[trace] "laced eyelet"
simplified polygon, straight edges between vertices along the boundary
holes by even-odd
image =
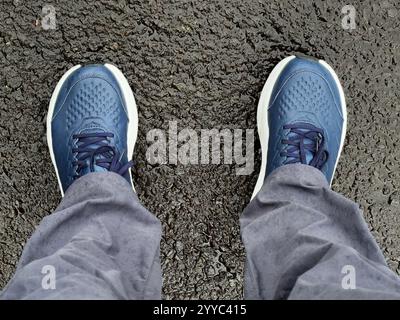
[[[284,130],[288,130],[288,139],[281,139],[281,143],[287,145],[285,152],[286,159],[284,164],[301,163],[313,166],[319,169],[325,164],[328,158],[328,152],[323,149],[324,141],[323,130],[308,123],[303,123],[299,122],[299,123],[288,124],[283,126]],[[311,161],[307,161],[307,154],[311,153],[313,157],[312,157]]]

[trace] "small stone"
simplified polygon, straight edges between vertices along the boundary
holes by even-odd
[[[395,18],[397,15],[397,9],[393,8],[392,8],[388,10],[388,16],[392,18]]]
[[[16,89],[20,87],[22,83],[22,79],[20,77],[16,76],[14,77],[8,78],[7,81],[8,86],[12,88],[12,89]]]

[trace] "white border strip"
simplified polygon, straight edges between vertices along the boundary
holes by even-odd
[[[56,102],[60,91],[65,82],[70,75],[81,67],[81,65],[77,65],[68,70],[62,77],[59,81],[52,95],[49,106],[46,123],[47,127],[47,142],[50,153],[50,155],[56,174],[60,190],[63,198],[64,194],[60,177],[57,168],[53,147],[51,125],[53,117]]]
[[[258,105],[257,112],[257,125],[259,138],[261,146],[261,151],[262,159],[260,171],[257,182],[254,189],[251,199],[253,199],[263,186],[265,176],[267,161],[268,145],[269,137],[268,114],[268,109],[273,89],[275,84],[277,80],[288,63],[295,58],[295,56],[291,56],[284,59],[278,63],[269,76],[262,90]]]
[[[138,134],[138,112],[136,103],[133,92],[126,78],[123,74],[118,68],[113,65],[109,64],[105,64],[105,67],[110,71],[111,71],[119,84],[122,92],[125,105],[127,109],[128,117],[129,121],[128,125],[127,140],[127,152],[128,160],[131,160],[133,158],[133,154]],[[131,182],[134,191],[136,192],[133,182],[131,169],[129,169]]]

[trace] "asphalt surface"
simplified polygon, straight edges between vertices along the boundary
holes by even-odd
[[[179,128],[256,129],[256,103],[264,82],[276,63],[290,54],[301,53],[324,59],[333,66],[343,84],[348,104],[348,134],[333,186],[334,190],[359,203],[364,210],[366,219],[393,270],[400,274],[400,150],[399,145],[400,75],[400,6],[398,1],[351,1],[357,10],[356,30],[344,30],[341,25],[343,1],[257,1],[251,0],[209,1],[73,1],[2,0],[0,4],[0,208],[0,288],[5,285],[13,273],[24,245],[43,217],[50,214],[61,199],[45,140],[45,119],[50,96],[61,75],[76,63],[109,62],[118,66],[125,74],[134,90],[139,110],[140,131],[135,153],[135,184],[142,203],[162,221],[164,234],[161,246],[161,254],[164,277],[164,298],[242,298],[244,253],[239,234],[238,218],[249,200],[256,181],[260,162],[259,142],[256,140],[255,170],[250,176],[236,176],[235,165],[151,165],[146,162],[146,133],[153,128],[168,129],[168,121],[176,120]],[[55,6],[57,30],[44,30],[41,25],[41,11],[46,2]]]

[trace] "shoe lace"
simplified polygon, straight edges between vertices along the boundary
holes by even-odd
[[[281,156],[287,157],[285,164],[300,163],[310,165],[320,170],[326,162],[329,155],[327,151],[323,149],[325,141],[323,130],[307,123],[299,122],[300,123],[288,124],[283,126],[284,129],[289,130],[288,138],[282,140],[282,143],[288,145],[285,151],[281,151]],[[311,162],[307,156],[311,154],[312,155]]]
[[[132,161],[127,162],[124,166],[121,162],[121,154],[117,151],[115,147],[109,145],[109,139],[114,137],[114,134],[107,132],[98,132],[96,133],[82,133],[73,135],[73,139],[77,139],[77,147],[73,148],[72,152],[77,154],[76,159],[73,164],[76,168],[76,174],[74,175],[74,179],[81,177],[84,170],[89,167],[91,172],[95,172],[95,165],[106,169],[111,172],[114,172],[120,175],[124,175],[133,165]]]

